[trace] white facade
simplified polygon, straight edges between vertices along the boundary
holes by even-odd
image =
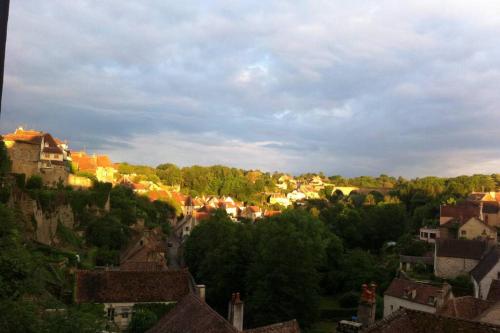
[[[434,305],[426,305],[410,301],[411,300],[403,299],[387,295],[384,295],[384,318],[401,308],[405,308],[410,309],[417,310],[430,313],[435,313],[436,309]]]
[[[419,237],[420,240],[425,241],[429,243],[435,243],[435,240],[440,237],[440,233],[439,229],[427,228],[424,227],[419,229],[420,232]]]
[[[473,277],[472,279],[474,287],[474,295],[476,298],[480,298],[484,300],[487,298],[491,284],[493,279],[500,279],[500,261],[495,264],[495,265],[480,281],[476,281]]]

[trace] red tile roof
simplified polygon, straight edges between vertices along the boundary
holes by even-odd
[[[270,210],[266,210],[264,213],[265,218],[266,217],[270,217],[281,214],[281,211]]]
[[[96,163],[98,167],[109,168],[114,168],[114,166],[110,159],[107,155],[99,155],[95,158],[97,159]]]
[[[425,312],[402,308],[365,329],[361,332],[368,333],[430,333],[450,333],[454,332],[471,333],[496,333],[500,332],[500,326],[483,323],[462,319],[437,315]]]
[[[396,278],[392,280],[390,285],[383,295],[385,295],[407,300],[411,302],[417,303],[429,306],[435,306],[435,300],[441,295],[443,291],[447,292],[446,287],[442,285],[434,285],[426,283],[417,282],[404,279]],[[412,298],[411,292],[415,290],[415,296],[416,297]]]
[[[243,332],[248,333],[300,333],[300,328],[296,320],[291,320],[291,321],[279,323],[253,329],[246,330]]]
[[[92,156],[84,155],[75,160],[73,157],[73,162],[77,164],[78,170],[81,171],[95,172],[97,168],[96,162],[94,158]]]
[[[440,216],[443,217],[449,217],[456,218],[463,222],[468,220],[473,217],[480,217],[480,208],[478,204],[470,202],[466,202],[466,203],[454,205],[441,205]]]
[[[246,208],[250,211],[254,213],[259,212],[260,212],[260,208],[257,206],[249,206]]]
[[[441,257],[462,258],[469,259],[480,260],[488,249],[487,242],[479,240],[448,239],[436,239],[436,256]]]
[[[446,316],[472,320],[478,316],[494,304],[493,302],[489,302],[481,299],[475,298],[472,296],[466,296],[449,299],[437,312],[437,314]]]
[[[193,294],[189,294],[182,299],[176,306],[176,307],[163,316],[154,327],[147,331],[147,333],[233,333],[240,332],[235,328],[225,319],[216,312],[210,306]]]
[[[150,271],[146,272],[142,271],[87,271],[83,270],[76,273],[76,303],[83,303],[127,302],[156,302],[179,301],[190,292],[189,281],[189,273],[187,270],[163,271],[158,272]]]

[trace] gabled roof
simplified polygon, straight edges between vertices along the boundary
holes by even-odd
[[[451,217],[459,219],[461,221],[466,221],[472,217],[476,217],[480,216],[480,208],[478,204],[470,202],[465,202],[467,203],[463,203],[455,205],[442,205],[440,208],[440,217]]]
[[[239,331],[234,327],[207,304],[194,294],[188,294],[170,311],[158,321],[156,325],[147,331],[147,333],[238,333]]]
[[[251,212],[255,213],[260,212],[260,208],[257,206],[248,206],[247,209]]]
[[[435,301],[442,293],[447,291],[444,285],[435,285],[403,279],[396,278],[392,280],[390,285],[383,295],[385,295],[407,300],[408,301],[425,305],[430,306],[435,306]],[[411,296],[412,291],[415,291],[414,298]]]
[[[95,158],[97,159],[96,163],[98,167],[108,168],[114,168],[114,166],[110,159],[107,155],[99,155]]]
[[[492,281],[487,298],[488,302],[489,301],[497,302],[500,301],[500,280],[496,279],[495,279],[493,280]]]
[[[82,270],[76,272],[76,303],[83,303],[127,302],[156,302],[179,301],[190,292],[189,285],[189,273],[187,270],[155,271],[90,271]]]
[[[500,249],[496,248],[492,248],[480,261],[470,272],[472,276],[476,281],[476,282],[480,282],[493,268],[500,260]]]
[[[500,326],[462,319],[444,316],[420,311],[402,308],[365,329],[361,332],[370,333],[430,333],[450,333],[454,332],[471,333],[496,333],[500,332]]]
[[[146,332],[149,333],[242,333],[234,327],[224,318],[220,315],[207,304],[194,294],[191,293],[186,296],[169,312],[159,320],[155,326]],[[296,320],[289,321],[243,331],[245,333],[300,333],[300,329]]]
[[[469,259],[480,260],[484,254],[487,250],[487,242],[480,240],[449,239],[436,239],[436,255],[439,257],[443,257],[460,258]]]
[[[290,321],[284,322],[270,325],[257,328],[253,329],[246,330],[243,332],[248,333],[300,333],[300,328],[296,320],[292,320]]]
[[[454,317],[463,319],[467,319],[471,320],[477,317],[486,310],[494,304],[491,302],[476,298],[472,296],[465,296],[449,299],[437,312],[437,314],[445,316]]]

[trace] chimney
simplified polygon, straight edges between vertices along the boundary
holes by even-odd
[[[369,326],[375,322],[376,302],[376,284],[372,283],[369,287],[366,283],[362,285],[362,290],[357,314],[358,320],[365,327]]]
[[[235,293],[233,293],[228,307],[228,320],[234,327],[240,331],[244,330],[243,329],[243,317],[244,303],[241,301],[239,292]]]
[[[199,298],[203,301],[205,301],[205,294],[206,288],[204,284],[199,284],[195,286],[197,287],[196,288],[198,293]]]

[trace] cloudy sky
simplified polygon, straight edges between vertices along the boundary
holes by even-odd
[[[389,174],[408,176],[451,175],[500,172],[500,1],[418,0],[330,1],[176,1],[154,0],[135,1],[113,0],[15,0],[11,2],[6,59],[4,96],[0,132],[7,132],[19,125],[44,130],[69,141],[72,148],[107,153],[115,160],[154,165],[166,161],[184,165],[224,164],[239,167],[293,172],[320,171],[347,176]]]

